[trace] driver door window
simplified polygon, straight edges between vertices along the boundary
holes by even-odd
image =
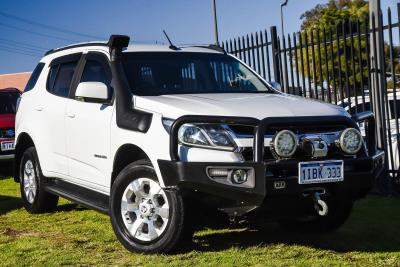
[[[86,62],[81,78],[80,82],[99,82],[103,83],[107,86],[108,90],[108,99],[110,102],[113,96],[113,91],[111,85],[111,71],[106,63],[95,59],[87,59]]]

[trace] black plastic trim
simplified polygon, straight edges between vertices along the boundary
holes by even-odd
[[[182,190],[191,190],[197,192],[204,193],[217,198],[223,203],[235,206],[259,206],[262,202],[266,194],[266,180],[262,178],[265,172],[265,165],[251,162],[239,163],[191,162],[177,162],[162,160],[158,160],[158,162],[165,186],[170,187],[177,187]],[[219,183],[208,177],[207,172],[208,167],[221,167],[250,167],[254,169],[256,178],[254,188],[240,187]]]
[[[356,114],[352,117],[355,121],[360,122],[365,121],[368,123],[366,129],[368,145],[368,150],[370,154],[375,154],[375,153],[377,149],[376,137],[374,129],[375,129],[376,125],[374,113],[370,111],[364,111],[366,112],[361,112]]]
[[[79,61],[82,55],[82,54],[80,51],[79,53],[75,53],[59,57],[56,58],[51,61],[49,65],[50,67],[55,65],[72,62]]]
[[[105,42],[93,42],[89,43],[84,43],[71,45],[59,48],[53,49],[50,50],[45,53],[45,56],[58,52],[70,49],[82,47],[95,46],[103,46],[107,47],[109,45]]]
[[[133,97],[127,80],[124,73],[124,69],[121,61],[122,51],[129,43],[129,36],[112,35],[109,42],[110,46],[110,56],[111,60],[110,64],[113,77],[113,86],[115,94],[115,98],[117,103],[116,108],[116,118],[117,126],[124,129],[146,133],[150,127],[153,114],[146,112],[134,109]]]
[[[109,196],[74,184],[57,179],[48,179],[45,189],[46,191],[65,198],[69,200],[82,205],[88,208],[96,210],[104,214],[109,214]]]
[[[343,159],[346,167],[343,182],[308,184],[298,184],[298,175],[266,176],[267,173],[275,170],[289,170],[298,168],[298,160],[265,162],[261,163],[255,162],[229,163],[223,162],[188,162],[178,161],[158,160],[158,164],[166,187],[176,187],[184,192],[189,191],[188,195],[192,196],[198,193],[209,197],[202,197],[198,200],[205,202],[215,201],[212,204],[219,207],[227,207],[260,206],[266,198],[284,196],[301,196],[305,189],[318,187],[329,188],[340,188],[339,194],[346,194],[356,200],[361,197],[372,188],[375,180],[382,172],[384,168],[384,153],[380,150],[376,155],[369,157]],[[240,188],[226,184],[218,183],[207,176],[207,169],[210,167],[222,168],[226,167],[245,168],[250,167],[255,169],[255,181],[256,183],[254,188]],[[274,182],[285,182],[285,188],[275,188]]]

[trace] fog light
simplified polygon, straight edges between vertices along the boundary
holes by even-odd
[[[219,169],[215,168],[212,168],[208,169],[208,172],[209,176],[214,177],[226,177],[227,179],[228,175],[228,170],[226,169]]]
[[[238,170],[234,170],[231,175],[232,181],[237,184],[241,184],[246,182],[248,178],[247,171],[242,169],[236,169]]]

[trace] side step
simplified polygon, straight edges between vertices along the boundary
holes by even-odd
[[[57,179],[48,179],[45,189],[48,192],[65,198],[71,201],[82,205],[90,209],[93,209],[107,215],[109,214],[109,196],[80,186],[76,185]]]

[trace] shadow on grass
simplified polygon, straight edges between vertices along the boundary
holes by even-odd
[[[20,198],[8,196],[4,196],[0,195],[0,215],[2,215],[16,209],[18,209],[22,207],[22,203]]]
[[[88,209],[78,204],[73,203],[69,203],[69,204],[58,205],[57,210],[58,211],[62,211],[66,212],[73,211],[81,211],[86,210]]]
[[[14,210],[19,209],[23,207],[21,200],[19,197],[4,196],[0,195],[0,215],[3,215]],[[58,205],[56,212],[62,212],[79,211],[83,211],[88,209],[84,207],[77,204],[71,203],[67,203],[69,204]]]
[[[257,246],[266,246],[274,244],[297,245],[305,246],[318,249],[331,250],[337,252],[352,252],[356,251],[367,252],[400,252],[400,231],[399,200],[386,202],[387,201],[368,201],[362,206],[355,210],[349,221],[341,228],[337,231],[332,233],[319,235],[301,234],[295,234],[286,232],[275,223],[270,223],[256,229],[250,229],[226,231],[213,231],[201,233],[194,238],[195,243],[191,249],[202,251],[220,251],[235,247],[243,248]],[[378,207],[385,204],[391,204],[391,207]]]
[[[13,176],[13,163],[8,163],[0,162],[0,180],[8,178],[12,176]]]

